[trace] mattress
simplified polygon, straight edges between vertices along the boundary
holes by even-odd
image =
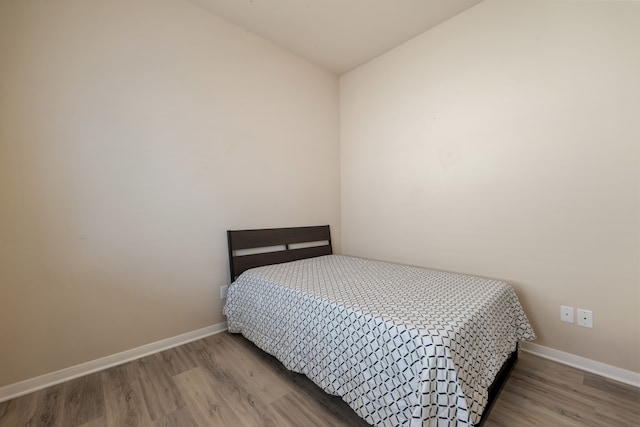
[[[230,286],[225,308],[230,332],[241,333],[259,347],[279,359],[288,370],[304,374],[327,392],[341,397],[366,421],[375,426],[470,426],[477,424],[487,403],[488,389],[502,365],[520,341],[534,339],[535,335],[512,287],[502,282],[483,278],[337,255],[319,257],[247,270]]]

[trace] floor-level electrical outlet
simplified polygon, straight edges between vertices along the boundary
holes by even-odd
[[[577,325],[589,328],[593,328],[593,315],[592,311],[578,308],[577,311]]]
[[[228,285],[225,285],[220,288],[220,298],[222,299],[226,299],[227,297],[228,289]]]
[[[565,306],[561,306],[561,320],[564,322],[570,323],[574,323],[574,308],[572,307]]]

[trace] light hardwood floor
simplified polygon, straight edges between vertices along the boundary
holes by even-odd
[[[367,426],[344,402],[323,392],[304,376],[288,372],[272,357],[264,353],[240,336],[222,333],[11,400],[0,404],[0,427],[33,426],[95,427],[108,426]],[[518,362],[485,423],[485,427],[506,426],[640,426],[640,390],[527,354],[522,353]]]

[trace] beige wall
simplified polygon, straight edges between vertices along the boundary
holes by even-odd
[[[342,241],[343,253],[504,279],[514,285],[539,336],[539,344],[636,372],[640,371],[640,269],[640,167],[640,3],[517,1],[488,0],[350,73],[341,77],[341,181]],[[587,329],[559,321],[560,304],[594,310],[594,329]]]
[[[48,1],[0,1],[0,386],[81,363],[223,321],[218,287],[228,282],[226,229],[330,223],[339,238],[338,78],[184,0]]]

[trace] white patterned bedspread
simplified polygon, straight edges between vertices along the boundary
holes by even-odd
[[[518,341],[535,339],[535,335],[512,287],[502,282],[482,278],[336,255],[321,257],[251,269],[245,272],[230,286],[226,307],[229,331],[242,334],[262,349],[278,358],[288,370],[305,374],[328,393],[340,396],[366,421],[377,426],[464,426],[477,424],[487,401],[487,389]]]

